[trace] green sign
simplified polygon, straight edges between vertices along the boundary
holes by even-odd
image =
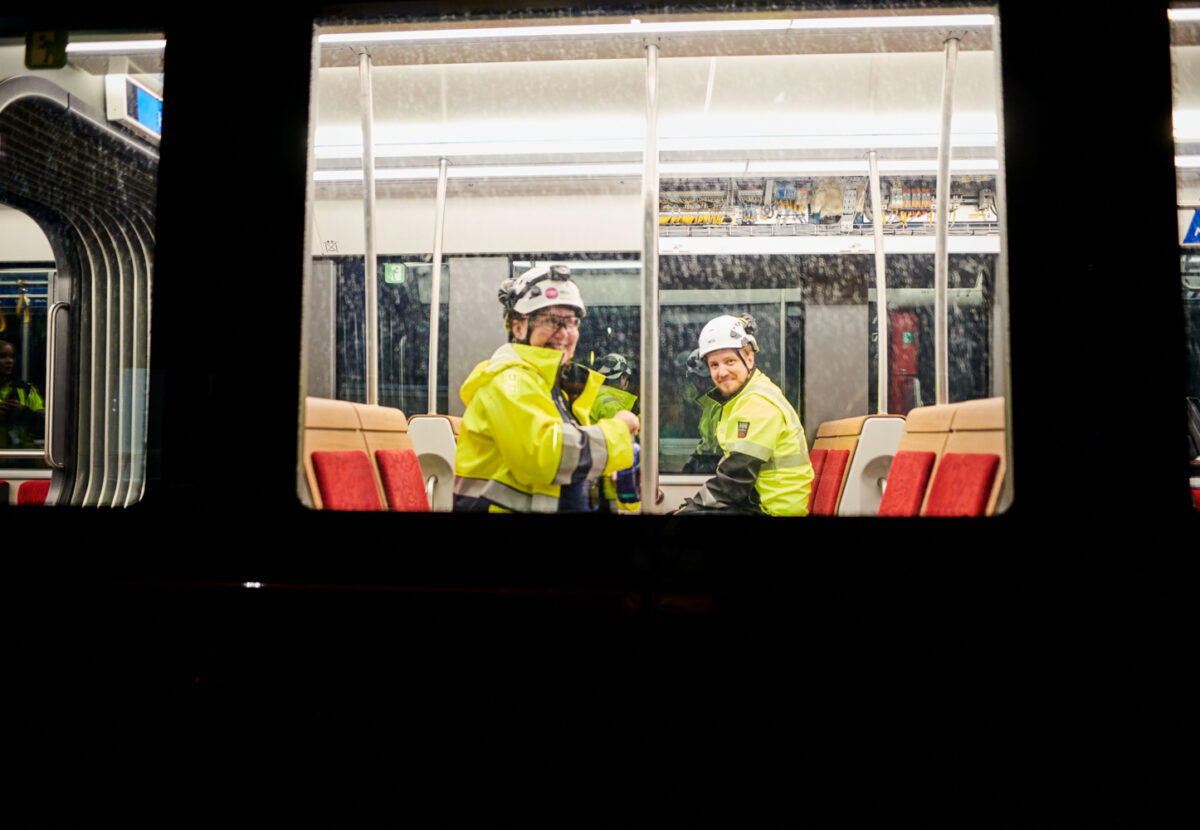
[[[915,343],[915,336],[914,332],[910,330],[902,331],[902,344],[907,345],[911,345]]]
[[[406,276],[406,271],[404,263],[387,263],[384,267],[384,275],[385,283],[394,284],[404,284]]]
[[[43,69],[59,69],[65,67],[67,63],[66,50],[68,39],[68,31],[29,31],[26,37],[25,64],[27,68],[32,70]]]

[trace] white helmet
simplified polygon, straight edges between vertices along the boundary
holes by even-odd
[[[699,349],[694,349],[687,357],[684,365],[689,373],[699,378],[706,379],[710,378],[710,373],[707,367],[701,358]]]
[[[627,360],[623,355],[616,353],[611,353],[604,356],[594,370],[605,376],[608,382],[618,382],[622,376],[632,375],[632,370]]]
[[[575,309],[579,317],[585,316],[586,311],[579,288],[570,278],[570,268],[565,265],[544,265],[530,269],[517,277],[504,280],[499,291],[499,299],[507,314],[527,315],[542,308],[559,305],[569,306]]]
[[[715,318],[705,325],[699,336],[698,357],[703,358],[715,351],[728,348],[738,350],[749,344],[754,352],[758,350],[757,342],[753,335],[756,328],[755,322],[749,314],[739,317],[724,315]]]

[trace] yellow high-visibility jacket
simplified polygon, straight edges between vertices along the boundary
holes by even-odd
[[[624,410],[632,411],[638,397],[631,392],[603,384],[599,390],[590,412],[590,417],[593,423],[613,416],[617,411]],[[609,475],[600,479],[600,497],[609,503],[610,509],[633,513],[640,512],[640,503],[622,503],[618,501],[616,484]]]
[[[593,424],[589,413],[604,379],[599,373],[578,367],[587,374],[582,392],[570,404],[558,384],[561,351],[509,342],[500,347],[489,360],[478,363],[459,391],[466,408],[458,436],[456,460],[455,510],[502,512],[557,512],[561,486],[609,475],[633,465],[632,436],[623,422],[606,417]]]
[[[693,509],[721,509],[778,516],[806,516],[814,473],[808,454],[805,434],[798,416],[779,388],[755,368],[740,391],[722,404],[717,434],[723,453],[716,475],[703,485],[697,496],[684,503],[683,512]]]
[[[10,449],[35,447],[34,439],[43,437],[44,431],[44,403],[36,388],[32,384],[13,379],[0,384],[0,400],[14,401],[25,409],[20,416],[5,415],[0,417],[0,447]]]
[[[702,407],[702,413],[699,423],[701,438],[695,452],[699,454],[721,453],[720,443],[717,437],[718,426],[722,409],[721,403],[709,394],[704,394],[696,398],[696,403]]]

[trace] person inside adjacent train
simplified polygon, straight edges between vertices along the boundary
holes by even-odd
[[[695,393],[694,401],[701,411],[698,424],[700,440],[692,454],[682,469],[683,473],[700,474],[714,474],[723,455],[717,436],[717,428],[722,407],[720,402],[708,394],[715,388],[707,366],[700,356],[699,349],[695,349],[687,356],[684,368],[693,386]]]
[[[604,376],[572,361],[579,336],[579,323],[587,309],[566,265],[538,266],[502,283],[499,293],[509,340],[473,369],[459,392],[465,407],[457,444],[454,510],[458,511],[517,512],[568,512],[595,509],[589,502],[589,481],[632,467],[634,462],[633,438],[640,426],[638,417],[626,408],[593,423],[590,413]]]
[[[600,388],[590,412],[592,423],[611,417],[623,409],[636,413],[637,397],[633,390],[634,371],[628,360],[620,353],[610,353],[603,356],[594,369],[604,376],[605,383]],[[640,499],[636,492],[636,475],[631,475],[620,478],[622,486],[628,481],[628,486],[618,487],[618,474],[599,479],[597,498],[601,510],[610,511],[615,505],[619,513],[636,513],[640,511]],[[637,449],[635,444],[635,463],[637,459]]]
[[[804,430],[797,414],[775,383],[755,367],[756,340],[754,319],[748,314],[738,317],[723,314],[706,324],[699,337],[699,355],[706,361],[715,388],[708,394],[722,406],[716,432],[723,454],[714,476],[704,483],[696,495],[684,501],[676,514],[730,513],[750,515],[805,516],[814,474],[809,458]]]
[[[0,448],[14,449],[35,448],[35,440],[44,436],[44,403],[36,388],[31,384],[20,379],[16,373],[16,347],[12,342],[0,340]]]

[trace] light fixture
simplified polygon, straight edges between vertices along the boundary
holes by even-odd
[[[993,26],[996,18],[990,14],[962,14],[958,15],[939,15],[731,20],[705,21],[643,22],[504,27],[433,29],[331,33],[319,35],[318,40],[322,46],[379,44],[426,41],[465,40],[489,40],[523,38],[557,38],[611,36],[644,36],[649,35],[784,31],[857,30],[931,28],[977,29]]]
[[[869,166],[865,159],[840,160],[766,161],[664,162],[659,164],[660,179],[674,178],[867,175]],[[530,179],[607,177],[640,178],[644,168],[640,163],[599,163],[585,164],[483,165],[451,166],[447,168],[447,178],[472,180],[504,178]],[[908,174],[937,173],[937,159],[888,159],[879,161],[878,167],[881,174]],[[376,168],[375,181],[432,181],[438,178],[438,167]],[[997,159],[951,159],[949,166],[951,174],[994,173],[999,169]],[[316,170],[314,182],[362,182],[363,172],[359,169]]]
[[[66,49],[67,55],[97,55],[120,54],[149,53],[162,52],[166,47],[166,39],[148,39],[146,40],[98,41],[68,42]]]

